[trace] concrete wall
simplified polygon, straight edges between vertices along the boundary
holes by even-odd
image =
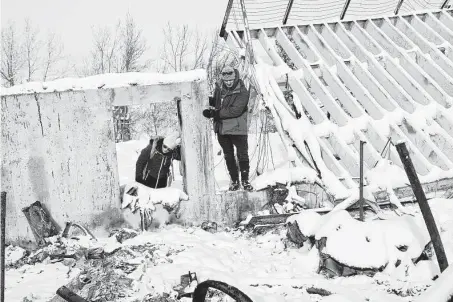
[[[41,201],[60,227],[64,226],[65,221],[72,220],[86,224],[91,223],[95,215],[114,207],[118,207],[119,197],[118,177],[111,108],[111,93],[107,90],[16,95],[1,97],[2,113],[2,191],[7,191],[7,220],[6,227],[8,240],[33,240],[33,236],[22,209],[37,200]]]
[[[134,86],[105,89],[7,95],[1,96],[2,139],[1,173],[2,179],[1,190],[7,192],[7,242],[34,242],[33,234],[21,210],[39,199],[61,229],[69,220],[88,226],[110,223],[114,220],[121,220],[119,182],[111,105],[135,105],[174,99],[176,97],[181,98],[182,132],[182,147],[186,165],[185,189],[191,199],[183,205],[182,218],[190,222],[199,222],[215,214],[211,208],[215,201],[211,132],[209,122],[201,116],[201,109],[207,101],[207,85],[205,80],[189,82],[143,86]]]

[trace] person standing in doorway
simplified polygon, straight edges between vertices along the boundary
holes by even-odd
[[[150,142],[147,147],[142,150],[136,162],[135,181],[149,187],[154,189],[167,187],[168,180],[171,174],[171,165],[173,160],[181,160],[181,152],[180,148],[181,140],[179,132],[175,132],[166,137],[158,137],[150,140]]]
[[[221,72],[221,80],[216,83],[213,96],[209,98],[209,102],[210,108],[203,110],[204,117],[214,119],[214,130],[217,135],[218,141],[223,151],[227,167],[231,180],[229,191],[235,191],[240,189],[239,174],[234,151],[235,146],[238,160],[242,186],[244,190],[250,191],[254,190],[249,181],[249,175],[250,165],[248,151],[248,134],[247,113],[249,97],[249,92],[240,78],[238,70],[227,65]]]

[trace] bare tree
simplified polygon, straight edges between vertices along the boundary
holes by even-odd
[[[162,65],[157,67],[159,72],[176,72],[200,68],[204,68],[206,63],[206,58],[208,46],[208,39],[198,31],[189,30],[188,25],[177,26],[167,23],[166,27],[163,29],[164,39],[164,44],[161,57],[162,61]]]
[[[116,28],[111,29],[107,27],[101,28],[93,29],[93,48],[91,52],[91,64],[92,74],[110,73],[119,71],[118,62],[118,55],[120,40],[120,35],[119,37],[121,23],[119,21],[115,27]]]
[[[90,64],[91,74],[96,74],[118,72],[128,72],[144,70],[148,66],[149,61],[142,59],[147,49],[147,44],[141,30],[128,12],[124,22],[118,21],[116,25],[112,28],[108,27],[93,29],[93,47],[91,53]],[[85,65],[85,71],[87,69]]]
[[[25,64],[25,59],[23,49],[14,23],[10,23],[7,27],[3,27],[1,31],[2,41],[1,69],[0,72],[3,80],[6,86],[11,86],[16,85],[20,78],[20,73]]]
[[[121,62],[121,72],[139,71],[144,69],[148,66],[149,60],[142,64],[141,60],[143,56],[147,49],[146,41],[142,35],[142,31],[136,24],[134,20],[129,13],[126,16],[125,23],[121,30],[120,50],[119,54]]]
[[[48,34],[47,39],[45,43],[45,54],[43,64],[43,81],[47,81],[46,80],[51,72],[52,73],[56,67],[57,63],[63,58],[63,45],[61,40],[52,32]]]
[[[38,35],[39,31],[37,27],[34,27],[29,18],[25,19],[24,36],[24,48],[26,63],[27,72],[27,76],[26,80],[29,82],[39,68],[39,51],[41,44],[40,40],[38,39]]]

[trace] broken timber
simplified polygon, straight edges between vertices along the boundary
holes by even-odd
[[[453,179],[449,178],[445,178],[440,180],[422,184],[423,190],[429,198],[435,197],[452,189],[453,187]],[[259,225],[265,225],[269,224],[276,225],[285,223],[287,218],[298,213],[290,213],[266,215],[255,216],[249,221],[248,227],[253,227]],[[403,202],[401,203],[415,202],[416,198],[410,185],[408,186],[400,187],[394,189],[395,195]],[[374,194],[378,206],[386,206],[390,204],[388,194],[386,191],[381,191]],[[330,211],[330,208],[312,208],[311,210],[321,213],[326,213]],[[269,199],[265,195],[271,194],[264,191],[258,191],[263,193],[263,198]],[[240,218],[243,220],[247,219],[245,213],[241,213]],[[349,208],[351,210],[358,208],[358,204],[357,203]],[[341,203],[344,199],[335,200],[335,204]],[[304,185],[296,185],[297,188]]]
[[[448,263],[447,259],[440,235],[440,234],[435,222],[434,217],[428,203],[424,192],[419,180],[405,143],[396,144],[396,148],[398,152],[405,169],[407,175],[410,181],[424,219],[432,241],[439,265],[441,273],[448,267]]]
[[[36,202],[27,207],[23,208],[22,210],[28,221],[31,229],[35,238],[39,246],[45,245],[45,238],[54,236],[59,234],[58,229],[48,213],[44,208],[40,201],[36,201]]]

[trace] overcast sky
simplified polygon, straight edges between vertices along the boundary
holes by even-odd
[[[88,53],[91,41],[91,26],[115,24],[119,17],[123,19],[128,10],[143,30],[151,50],[150,56],[158,55],[163,40],[162,29],[168,21],[173,23],[186,24],[192,27],[197,27],[202,30],[213,31],[220,28],[228,0],[1,0],[1,21],[3,27],[11,19],[22,27],[24,18],[29,17],[34,24],[38,26],[42,32],[49,30],[54,31],[62,37],[66,54],[79,59]]]

